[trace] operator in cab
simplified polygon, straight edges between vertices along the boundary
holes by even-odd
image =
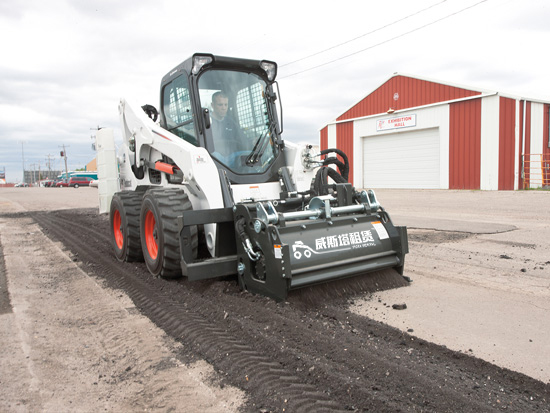
[[[239,136],[240,136],[238,127],[230,116],[228,116],[228,97],[222,90],[213,94],[211,103],[212,109],[212,132],[215,150],[225,156],[229,155],[236,150],[239,143]]]

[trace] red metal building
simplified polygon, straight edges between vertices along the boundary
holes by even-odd
[[[334,147],[345,150],[351,162],[350,180],[357,188],[423,188],[456,189],[509,190],[550,185],[549,102],[502,94],[497,92],[465,87],[396,73],[379,87],[319,131],[321,148]]]

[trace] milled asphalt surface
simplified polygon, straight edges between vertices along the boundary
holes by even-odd
[[[476,221],[470,221],[434,218],[425,218],[396,214],[392,214],[392,219],[398,223],[404,223],[407,227],[412,228],[430,229],[440,231],[449,231],[479,234],[492,234],[512,231],[518,229],[514,225]]]
[[[518,371],[550,384],[550,268],[550,191],[500,191],[390,190],[376,190],[379,201],[392,217],[395,224],[409,226],[410,252],[406,257],[405,274],[414,280],[410,287],[378,293],[369,299],[357,302],[352,310],[432,342],[479,357],[492,363]],[[54,188],[16,188],[0,190],[0,206],[5,203],[28,210],[98,207],[97,190],[93,188]],[[393,303],[407,303],[407,310],[397,311],[390,308]],[[31,192],[40,195],[40,203],[27,195]]]

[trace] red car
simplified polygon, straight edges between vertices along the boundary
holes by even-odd
[[[89,186],[91,181],[94,180],[90,177],[71,177],[69,181],[68,186],[72,187],[77,188],[80,186]]]
[[[57,187],[67,187],[69,186],[68,182],[60,181],[59,181],[54,185]]]

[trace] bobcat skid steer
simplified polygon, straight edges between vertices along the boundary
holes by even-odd
[[[193,281],[236,274],[240,288],[283,301],[290,290],[392,267],[403,276],[404,257],[408,250],[407,228],[393,225],[389,216],[379,204],[372,190],[356,191],[347,180],[349,165],[346,155],[337,149],[320,151],[317,145],[296,145],[282,140],[282,111],[279,105],[276,63],[203,54],[196,54],[172,70],[161,80],[159,113],[153,106],[133,107],[122,99],[119,106],[123,143],[116,154],[113,129],[100,129],[97,134],[100,213],[109,213],[112,242],[116,256],[121,261],[144,260],[148,269],[154,275],[169,278],[184,276]]]

